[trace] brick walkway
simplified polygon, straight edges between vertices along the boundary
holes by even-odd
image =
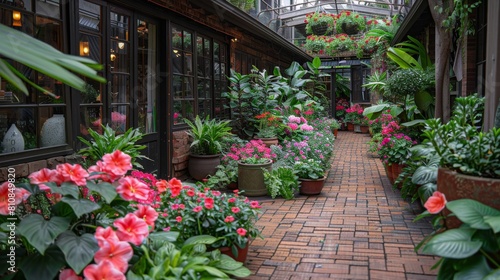
[[[266,198],[261,200],[263,213],[257,224],[262,228],[263,239],[256,239],[251,243],[246,265],[253,273],[248,279],[377,279],[389,280],[396,279],[435,279],[437,271],[429,269],[436,261],[433,256],[417,255],[414,251],[414,246],[433,230],[427,221],[412,223],[414,216],[422,211],[418,204],[410,204],[402,199],[399,191],[393,191],[380,161],[367,153],[369,135],[341,131],[335,143],[335,157],[325,187],[319,196],[299,196],[292,200],[274,199]]]

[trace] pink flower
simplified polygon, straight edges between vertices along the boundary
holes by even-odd
[[[29,196],[29,192],[22,188],[14,187],[16,186],[11,185],[12,188],[9,189],[9,184],[12,184],[7,181],[0,185],[0,215],[9,215],[14,212],[15,206],[21,203],[25,199]],[[9,205],[9,198],[9,194],[12,196],[12,192],[14,195],[14,197],[11,197],[11,199],[14,205]]]
[[[102,279],[111,280],[126,280],[125,275],[121,271],[114,267],[112,263],[108,261],[104,261],[99,264],[93,264],[89,265],[85,268],[83,272],[86,280],[104,280]]]
[[[130,242],[136,245],[140,245],[149,232],[149,229],[147,223],[133,214],[129,213],[123,218],[117,219],[113,224],[117,229],[116,233],[118,237],[121,241],[125,241]]]
[[[136,200],[134,201],[141,200],[147,200],[149,195],[150,188],[145,184],[139,180],[135,178],[127,176],[119,180],[119,185],[116,189],[117,193],[125,200],[129,201]]]
[[[180,193],[182,189],[182,182],[179,180],[175,178],[172,178],[172,179],[168,181],[168,188],[169,188],[171,192],[171,196],[174,197],[178,196]]]
[[[235,214],[240,212],[240,208],[236,207],[232,207],[231,210],[234,214],[235,212]]]
[[[162,179],[163,180],[159,180],[155,185],[158,190],[159,193],[162,193],[166,191],[168,187],[168,183],[167,181]]]
[[[247,232],[248,231],[243,228],[238,228],[236,231],[239,235],[244,237],[246,234]]]
[[[228,216],[225,218],[225,222],[228,223],[230,223],[234,221],[235,220],[233,216]]]
[[[193,197],[195,194],[194,190],[191,189],[186,192],[186,193],[189,197]]]
[[[158,218],[158,214],[156,210],[150,206],[141,204],[139,204],[137,209],[134,213],[135,215],[141,219],[142,219],[150,226],[154,229],[155,222]]]
[[[74,270],[67,268],[69,269],[64,269],[59,275],[59,280],[82,280],[83,278],[77,275]]]
[[[205,208],[209,209],[213,209],[214,205],[214,199],[209,197],[207,199],[206,197],[204,202]]]
[[[107,261],[111,263],[117,269],[123,273],[127,272],[128,264],[133,255],[133,251],[132,248],[128,242],[122,241],[113,241],[109,242],[105,242],[95,254],[94,259],[97,264]]]
[[[428,211],[428,212],[432,214],[436,214],[442,211],[445,207],[447,202],[444,194],[438,191],[435,191],[431,197],[430,196],[424,205],[424,206]]]
[[[202,206],[197,206],[193,208],[193,212],[197,213],[201,211],[202,211],[203,207],[202,209]]]
[[[313,129],[313,127],[307,124],[302,124],[300,127],[301,130],[306,131],[312,131]]]
[[[39,185],[40,190],[44,191],[49,190],[51,189],[43,184],[43,183],[52,182],[56,182],[56,183],[60,181],[58,173],[56,170],[52,170],[47,168],[44,168],[40,170],[32,173],[27,177],[30,179],[30,183],[33,184]]]
[[[78,164],[73,165],[68,163],[64,163],[57,166],[56,170],[61,177],[64,182],[70,181],[74,183],[79,186],[85,186],[86,184],[86,180],[89,176],[88,172],[84,169]]]
[[[97,227],[96,231],[94,235],[94,236],[97,240],[99,247],[102,247],[105,243],[106,242],[115,242],[119,241],[119,239],[116,234],[114,230],[110,227],[105,228],[101,227]]]
[[[232,197],[233,198],[229,198],[228,201],[230,203],[235,203],[236,202],[236,198]]]
[[[103,164],[104,166],[103,171],[111,173],[120,176],[125,175],[131,168],[132,170],[131,158],[129,155],[117,150],[110,154],[105,154],[102,159]]]
[[[178,216],[175,218],[178,223],[182,222],[183,218],[180,216]]]
[[[297,130],[299,126],[297,125],[299,124],[294,123],[290,123],[289,122],[288,127],[293,131]]]
[[[260,206],[258,201],[251,201],[250,204],[251,208],[258,209],[256,208],[261,208],[261,206]]]

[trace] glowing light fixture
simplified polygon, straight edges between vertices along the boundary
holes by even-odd
[[[80,56],[89,56],[90,52],[89,43],[88,41],[80,41],[79,46],[80,44]]]
[[[12,26],[14,26],[18,27],[22,26],[22,20],[21,22],[22,16],[22,15],[20,11],[13,10],[12,13]]]

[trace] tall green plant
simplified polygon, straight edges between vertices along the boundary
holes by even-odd
[[[131,156],[131,160],[133,165],[138,168],[143,168],[141,164],[136,160],[141,159],[149,159],[139,152],[147,147],[147,146],[135,144],[145,135],[140,132],[139,128],[134,129],[130,128],[125,133],[117,135],[113,129],[107,125],[103,127],[103,131],[102,135],[89,128],[88,131],[93,140],[90,141],[82,137],[78,136],[78,139],[88,147],[78,150],[79,155],[85,156],[89,166],[95,163],[96,161],[101,159],[103,155],[110,153],[116,150],[119,150]]]
[[[231,136],[230,120],[220,121],[213,119],[209,119],[209,115],[202,121],[198,114],[193,122],[187,119],[184,120],[187,125],[192,129],[187,132],[190,137],[192,137],[193,141],[191,145],[192,152],[199,155],[215,155],[221,153],[222,149],[222,141],[224,137]]]
[[[252,91],[251,80],[250,75],[245,75],[237,72],[232,69],[230,69],[231,74],[229,78],[230,86],[228,87],[229,91],[222,93],[222,97],[228,98],[229,104],[224,106],[231,109],[233,120],[233,126],[241,138],[247,138],[255,133],[254,116],[258,115],[258,109],[252,105],[255,98]]]

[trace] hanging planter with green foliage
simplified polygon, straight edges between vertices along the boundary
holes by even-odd
[[[306,21],[305,19],[306,27],[306,33],[320,36],[323,35],[332,35],[335,29],[335,15],[326,13],[314,12],[316,13],[311,13],[306,15]]]

